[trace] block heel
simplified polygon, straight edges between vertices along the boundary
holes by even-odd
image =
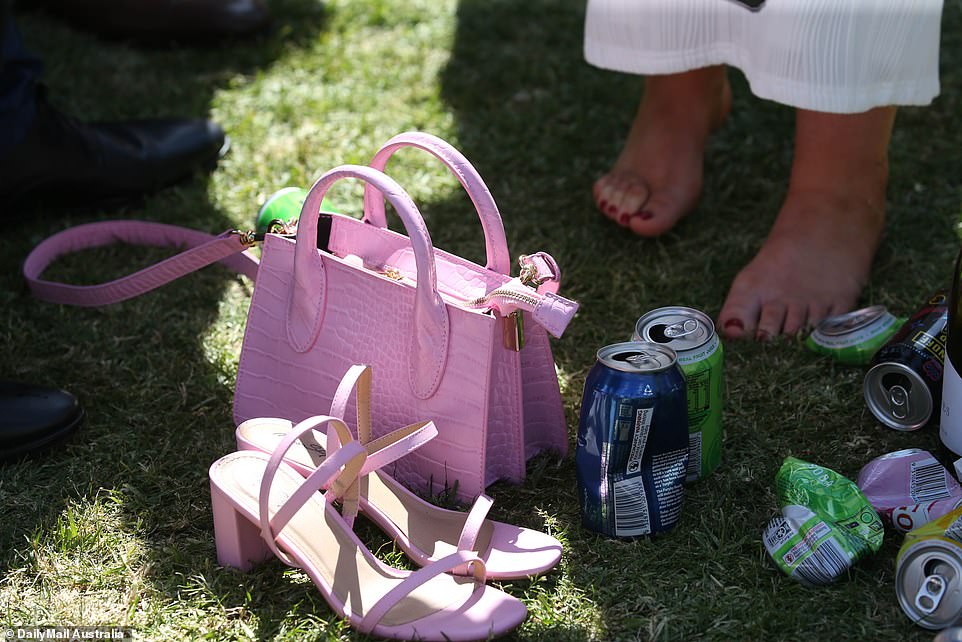
[[[214,524],[215,543],[218,563],[222,566],[236,568],[245,572],[250,571],[255,565],[270,558],[273,554],[268,545],[263,539],[259,528],[236,510],[221,489],[212,484],[211,488],[212,508]]]
[[[305,420],[291,428],[271,456],[258,451],[235,452],[214,462],[209,471],[219,559],[221,564],[245,568],[265,551],[264,545],[286,565],[303,569],[329,605],[357,631],[379,638],[449,642],[487,640],[516,628],[528,613],[523,602],[486,583],[486,563],[475,553],[460,550],[414,572],[393,568],[374,556],[331,502],[339,501],[342,510],[353,514],[359,497],[359,475],[368,457],[367,449],[351,437],[348,427],[341,419],[319,415]],[[284,461],[289,448],[309,431],[321,434],[328,430],[342,445],[322,461],[306,479]],[[471,577],[454,577],[451,571],[467,568]],[[255,536],[254,524],[262,534],[263,540]],[[382,458],[381,448],[373,456]]]
[[[360,474],[365,483],[359,485],[358,509],[378,525],[418,566],[430,565],[445,556],[460,551],[474,552],[485,562],[488,579],[519,579],[542,573],[554,567],[562,558],[562,544],[555,538],[545,533],[486,518],[493,500],[482,494],[468,513],[445,509],[423,500],[384,471],[384,467],[438,435],[433,422],[413,424],[372,440],[371,407],[373,371],[370,366],[354,365],[346,372],[335,393],[330,415],[344,419],[351,396],[355,397],[357,438],[350,434],[339,436],[334,449],[357,440],[369,452]],[[247,420],[238,426],[235,433],[239,450],[273,453],[294,428],[291,421],[279,418],[258,418]],[[319,431],[307,431],[286,451],[284,461],[305,477],[310,476],[324,460],[328,446],[326,433]],[[354,507],[341,513],[350,526],[353,522]],[[468,568],[455,569],[456,574],[467,574]]]

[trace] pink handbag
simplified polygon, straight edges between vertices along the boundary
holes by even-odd
[[[393,137],[375,156],[370,167],[345,165],[328,171],[311,188],[298,221],[296,238],[277,234],[265,235],[235,386],[234,414],[236,422],[273,415],[297,422],[329,408],[341,377],[355,363],[371,365],[375,372],[371,403],[374,438],[417,421],[434,420],[439,437],[394,464],[390,474],[410,487],[431,493],[452,489],[460,499],[473,499],[495,480],[522,481],[527,459],[547,450],[565,455],[569,439],[548,334],[560,337],[578,305],[556,294],[560,276],[556,263],[544,252],[521,257],[521,276],[512,278],[505,235],[498,209],[480,176],[461,154],[438,137],[412,132]],[[94,306],[131,297],[216,260],[231,262],[234,268],[251,275],[253,258],[247,253],[235,257],[252,238],[229,234],[175,240],[200,246],[127,278],[100,286],[72,286],[39,280],[44,266],[64,252],[120,240],[157,245],[185,232],[179,228],[123,221],[130,231],[118,234],[118,222],[80,226],[45,240],[28,258],[23,270],[35,294],[48,300]],[[433,247],[423,219],[407,193],[382,171],[393,152],[405,146],[419,147],[440,159],[457,177],[474,203],[484,231],[488,265],[483,267]],[[333,183],[346,177],[366,181],[363,219],[319,212],[322,198]],[[383,197],[391,203],[404,225],[408,236],[387,230]]]

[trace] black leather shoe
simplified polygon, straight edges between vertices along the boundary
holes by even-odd
[[[270,10],[259,0],[41,0],[40,3],[78,27],[106,37],[132,40],[148,44],[162,44],[166,41],[188,42],[201,45],[215,43],[227,38],[248,37],[267,30],[271,22]]]
[[[146,194],[190,176],[199,167],[212,165],[227,148],[227,138],[219,125],[202,119],[162,119],[127,121],[112,123],[82,123],[50,107],[40,96],[36,120],[25,140],[0,160],[0,212],[8,218],[40,204],[73,206],[109,205]]]
[[[84,412],[77,399],[66,391],[22,383],[0,382],[0,462],[7,462],[48,449],[73,434],[83,422]]]

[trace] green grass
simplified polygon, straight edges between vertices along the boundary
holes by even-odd
[[[758,249],[780,204],[791,159],[792,111],[751,97],[744,80],[734,72],[735,112],[708,147],[705,193],[699,209],[661,240],[640,240],[610,224],[594,211],[589,188],[618,152],[642,88],[639,78],[592,69],[581,58],[583,3],[428,0],[275,0],[278,31],[266,39],[209,50],[142,50],[81,34],[40,13],[20,16],[28,46],[45,55],[53,102],[85,119],[173,115],[210,116],[225,125],[234,148],[212,174],[158,194],[130,215],[212,231],[251,225],[260,201],[284,185],[308,185],[326,169],[342,163],[365,163],[383,141],[402,130],[423,129],[451,141],[474,162],[501,206],[512,254],[542,250],[552,253],[564,270],[563,292],[583,305],[564,338],[553,343],[573,438],[584,379],[598,347],[626,337],[640,313],[665,304],[691,305],[716,316],[732,278]],[[361,639],[337,619],[303,573],[272,562],[247,575],[216,566],[206,475],[208,464],[232,449],[231,398],[252,284],[216,267],[115,307],[84,309],[45,304],[28,295],[19,265],[34,244],[57,230],[104,215],[43,212],[5,229],[0,241],[0,371],[3,377],[61,386],[78,394],[88,411],[87,423],[72,441],[41,458],[0,468],[0,624],[112,624],[136,627],[145,639]],[[531,615],[514,636],[520,640],[929,640],[900,611],[894,593],[894,560],[901,538],[888,532],[883,549],[833,586],[811,591],[780,574],[765,556],[759,533],[776,510],[773,475],[787,454],[814,461],[852,478],[869,458],[904,447],[939,448],[936,429],[898,433],[877,425],[861,400],[862,369],[837,366],[790,339],[767,344],[733,343],[726,347],[728,390],[723,466],[706,482],[691,486],[678,528],[656,540],[627,543],[595,537],[580,527],[573,460],[535,459],[524,486],[494,485],[494,518],[549,530],[566,544],[558,569],[537,580],[502,585],[526,602]],[[901,109],[892,146],[888,229],[864,300],[907,315],[948,280],[959,244],[962,58],[962,4],[953,0],[944,6],[941,95],[929,109]],[[424,154],[403,151],[389,169],[421,205],[436,246],[482,261],[480,227],[457,184]],[[115,248],[64,259],[50,275],[82,283],[112,278],[165,256],[164,252]],[[334,202],[344,213],[360,213],[360,188],[346,183],[335,188]],[[388,561],[404,563],[397,551],[370,527],[360,531]]]

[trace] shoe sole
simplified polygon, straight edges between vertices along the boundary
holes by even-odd
[[[85,411],[81,409],[76,418],[71,422],[58,430],[32,442],[11,448],[0,450],[0,464],[13,463],[20,460],[45,453],[54,447],[64,442],[74,434],[81,426],[85,419]]]

